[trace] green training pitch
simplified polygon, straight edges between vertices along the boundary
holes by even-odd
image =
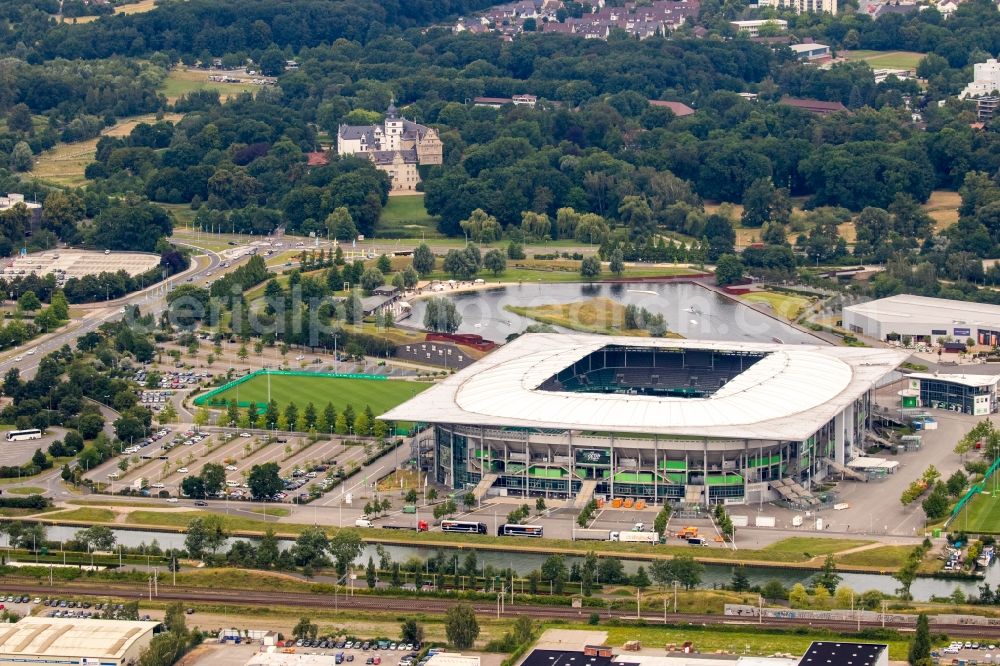
[[[983,534],[1000,534],[1000,495],[992,493],[992,483],[987,482],[987,491],[974,496],[950,525],[951,529]]]
[[[370,406],[375,415],[379,415],[415,396],[432,385],[427,383],[399,380],[390,380],[270,375],[270,395],[282,410],[289,402],[294,402],[300,411],[311,401],[318,411],[331,401],[339,413],[349,404],[353,405],[355,410],[363,410],[365,406]],[[236,401],[245,406],[251,401],[263,404],[268,401],[268,376],[258,375],[213,397],[212,405],[220,405],[224,402]]]

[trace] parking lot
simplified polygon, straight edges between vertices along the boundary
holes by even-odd
[[[0,449],[0,466],[19,466],[29,461],[36,450],[41,449],[44,453],[53,441],[62,438],[65,434],[65,429],[58,427],[49,427],[40,439],[35,439],[15,441],[8,441],[4,438],[3,445]],[[4,433],[0,433],[0,437],[4,437]]]
[[[29,254],[23,257],[16,257],[4,262],[3,276],[31,274],[44,275],[52,273],[65,279],[74,277],[79,278],[104,272],[114,273],[122,269],[134,277],[159,265],[159,256],[152,254],[129,252],[106,252],[68,249],[61,249]]]
[[[100,618],[111,619],[121,619],[124,609],[124,603],[79,601],[68,598],[55,598],[24,595],[0,595],[0,610],[8,610],[23,616],[35,614],[41,616],[59,618],[92,619]],[[148,615],[140,616],[146,620],[153,619]]]
[[[963,663],[969,666],[975,666],[979,664],[991,664],[1000,663],[1000,656],[997,652],[998,646],[996,642],[989,643],[986,641],[997,641],[996,636],[988,639],[984,637],[983,642],[975,641],[956,641],[945,647],[933,650],[931,654],[936,663],[945,664],[958,664]]]
[[[112,492],[145,483],[153,496],[163,491],[174,497],[179,496],[181,482],[185,476],[198,474],[206,463],[222,464],[226,471],[226,497],[234,500],[249,499],[248,475],[253,466],[273,462],[278,464],[281,476],[289,481],[287,488],[276,497],[275,501],[291,501],[300,496],[307,497],[313,485],[323,491],[333,484],[328,478],[347,471],[352,465],[360,465],[367,455],[363,446],[347,446],[338,439],[322,440],[312,443],[304,436],[283,436],[271,438],[246,432],[209,433],[190,430],[175,432],[168,428],[162,428],[149,438],[124,448],[121,457],[112,458],[87,474],[94,481],[110,483]],[[129,468],[122,472],[118,466],[123,457],[129,461]]]

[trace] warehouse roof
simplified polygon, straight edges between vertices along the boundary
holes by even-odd
[[[616,336],[537,333],[524,335],[384,415],[382,419],[489,426],[556,428],[746,439],[804,439],[812,434],[906,359],[907,354],[896,350],[741,342],[642,338]],[[651,395],[558,392],[540,389],[543,382],[588,355],[609,345],[660,349],[747,352],[763,354],[763,358],[731,379],[710,396],[694,398]]]
[[[151,632],[160,623],[154,622],[89,619],[29,617],[22,618],[17,624],[0,626],[0,658],[27,656],[40,657],[83,657],[109,659],[120,659],[132,645],[144,635]]]
[[[1000,379],[1000,375],[952,374],[928,373],[910,373],[905,377],[924,380],[938,380],[969,387],[985,387],[997,384]]]
[[[843,312],[862,315],[886,324],[897,323],[931,323],[945,325],[970,326],[980,325],[1000,331],[1000,306],[988,304],[903,294],[845,307]]]

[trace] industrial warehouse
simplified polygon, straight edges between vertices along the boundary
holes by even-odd
[[[0,666],[35,664],[74,664],[108,666],[120,666],[136,663],[141,652],[149,645],[158,622],[34,617],[28,616],[13,624],[5,625],[0,631]]]
[[[933,343],[941,339],[963,342],[970,338],[980,345],[993,346],[1000,344],[1000,306],[988,304],[903,294],[843,307],[843,327],[851,332],[879,340],[899,340],[905,337],[919,343]]]
[[[678,501],[696,505],[729,500],[771,501],[790,493],[808,501],[811,483],[841,469],[861,451],[872,411],[873,387],[905,359],[906,354],[897,350],[731,342],[542,333],[524,335],[383,416],[387,420],[428,422],[434,425],[433,462],[436,481],[456,489],[475,488],[475,494],[527,495],[575,498],[578,505],[595,498],[627,498],[649,502]]]

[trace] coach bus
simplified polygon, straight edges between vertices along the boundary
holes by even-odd
[[[41,439],[42,433],[40,429],[27,429],[25,430],[15,430],[7,432],[6,437],[7,441],[17,441]]]
[[[443,532],[459,532],[468,533],[487,534],[487,529],[485,523],[471,521],[443,520],[440,525]]]
[[[503,524],[498,527],[498,536],[512,536],[539,537],[543,537],[543,527],[539,525]]]

